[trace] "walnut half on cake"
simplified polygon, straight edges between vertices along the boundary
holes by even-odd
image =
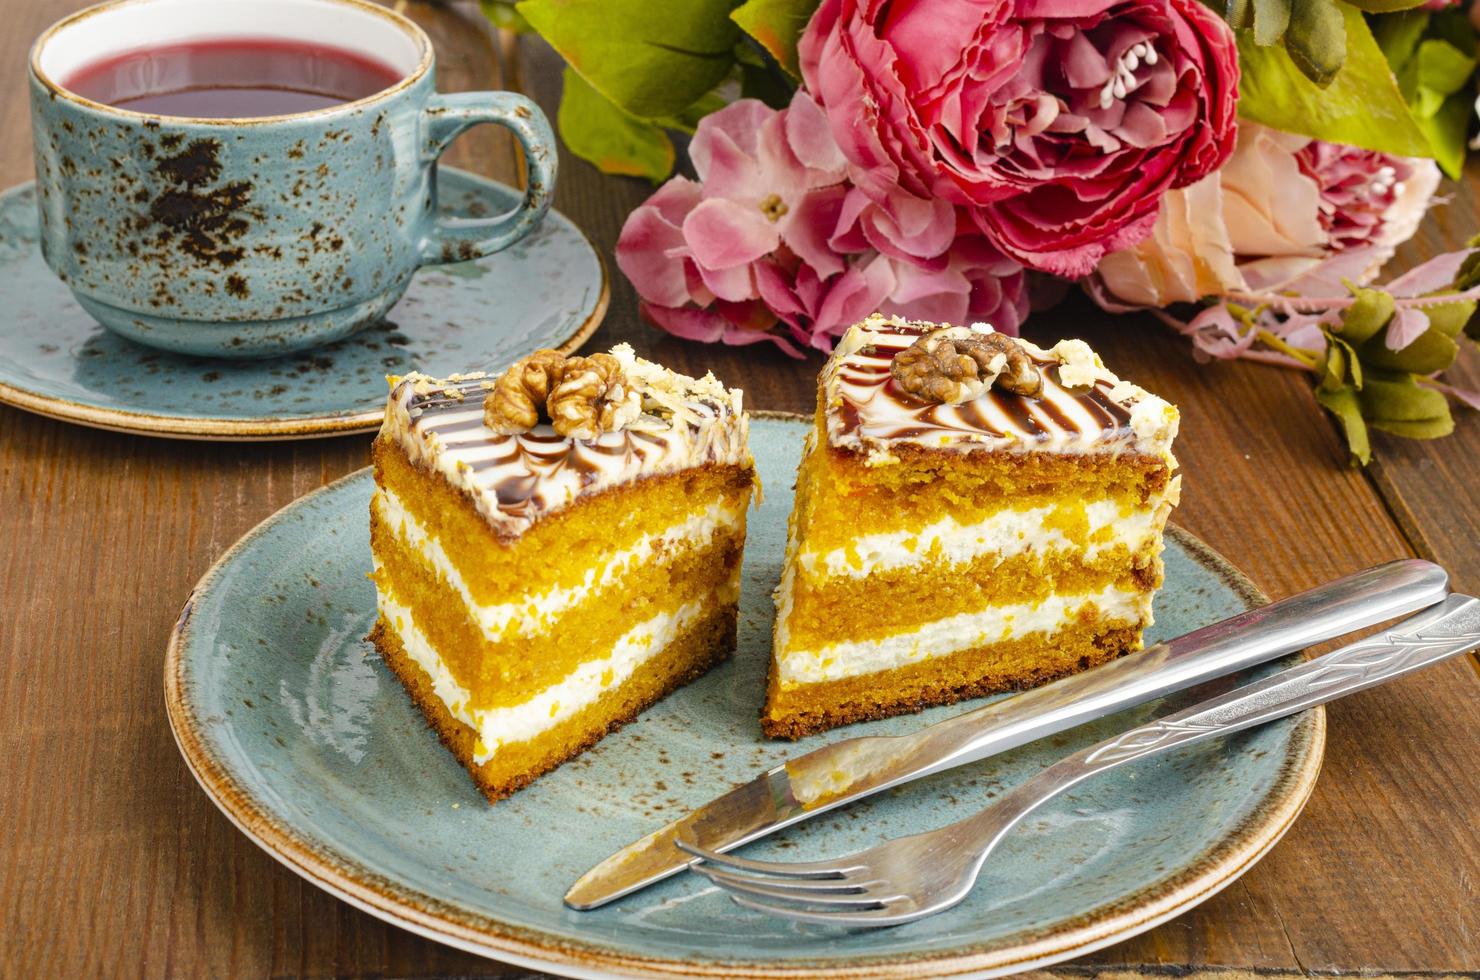
[[[734,649],[742,551],[754,472],[740,390],[725,389],[715,378],[691,379],[641,359],[624,344],[607,353],[571,358],[554,351],[538,351],[495,378],[468,375],[443,381],[417,375],[394,379],[382,428],[372,450],[376,488],[371,507],[371,537],[379,615],[371,640],[438,733],[490,801],[500,799],[574,755],[666,694],[728,656]]]
[[[1138,647],[1162,576],[1162,531],[1180,488],[1171,447],[1179,419],[1174,406],[1111,373],[1082,341],[1064,341],[1049,350],[978,327],[953,327],[874,316],[850,329],[821,373],[816,421],[801,463],[777,605],[771,676],[761,725],[768,735],[793,738],[844,723],[892,715],[989,693],[1030,686],[1099,664]]]

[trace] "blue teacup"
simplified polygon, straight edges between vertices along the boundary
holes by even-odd
[[[387,314],[420,266],[488,256],[515,243],[535,228],[548,208],[556,173],[556,148],[547,122],[534,103],[509,91],[440,95],[434,89],[434,56],[428,36],[406,18],[362,0],[113,0],[72,15],[47,30],[33,46],[30,74],[41,240],[46,262],[105,327],[143,344],[194,355],[262,357],[311,348],[346,336]],[[400,80],[367,98],[294,114],[239,119],[193,118],[137,112],[96,102],[65,88],[65,81],[92,64],[153,47],[234,38],[333,47],[392,68]],[[456,136],[479,122],[507,126],[523,144],[527,187],[521,207],[509,215],[461,220],[438,219],[435,176],[438,157]]]

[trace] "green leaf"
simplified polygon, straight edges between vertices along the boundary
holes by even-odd
[[[1447,12],[1435,14],[1417,10],[1375,18],[1374,35],[1397,77],[1399,87],[1442,170],[1457,180],[1462,170],[1472,112],[1469,89],[1476,65],[1476,44],[1474,30],[1464,15]]]
[[[1468,147],[1467,140],[1474,106],[1470,99],[1458,94],[1446,98],[1434,114],[1426,116],[1416,114],[1415,123],[1430,144],[1433,156],[1446,175],[1455,180],[1460,179]]]
[[[1359,355],[1363,364],[1385,370],[1398,371],[1427,375],[1451,366],[1458,354],[1458,347],[1454,340],[1437,330],[1429,329],[1398,352],[1388,349],[1382,334],[1373,337],[1361,346]]]
[[[1328,346],[1320,366],[1321,379],[1318,386],[1323,390],[1334,391],[1346,385],[1347,363],[1355,363],[1355,358],[1347,359],[1352,348],[1333,335],[1327,334]]]
[[[1253,30],[1255,43],[1261,46],[1268,46],[1276,43],[1283,37],[1290,23],[1292,10],[1291,0],[1253,0],[1252,7]]]
[[[1427,0],[1346,0],[1352,5],[1367,13],[1390,13],[1409,10],[1421,6]]]
[[[1374,39],[1402,84],[1402,75],[1400,68],[1412,58],[1430,23],[1431,16],[1428,11],[1410,10],[1400,13],[1373,19],[1371,26]]]
[[[1383,372],[1370,374],[1367,383],[1359,394],[1364,417],[1370,422],[1420,422],[1449,417],[1448,401],[1441,391],[1419,385],[1412,374]]]
[[[1369,423],[1373,427],[1405,438],[1428,439],[1440,438],[1451,434],[1454,429],[1454,421],[1446,403],[1445,416],[1410,422],[1405,421],[1373,420]]]
[[[1341,326],[1338,332],[1343,339],[1354,345],[1359,345],[1378,334],[1393,316],[1395,305],[1393,297],[1387,293],[1377,289],[1352,288],[1354,303],[1341,313]]]
[[[655,182],[661,181],[673,170],[675,153],[671,140],[660,126],[652,122],[635,118],[622,110],[589,85],[568,65],[564,71],[564,87],[558,113],[558,124],[562,138],[571,152],[595,165],[604,173],[644,177]]]
[[[1338,4],[1345,22],[1346,58],[1342,68],[1324,90],[1306,77],[1284,50],[1278,47],[1259,48],[1249,31],[1238,33],[1241,70],[1239,110],[1242,117],[1283,130],[1402,156],[1432,156],[1428,141],[1417,127],[1388,64],[1359,11],[1345,4]]]
[[[1340,343],[1329,334],[1326,338],[1326,353],[1320,362],[1320,388],[1324,391],[1335,391],[1347,382],[1347,352],[1352,348],[1346,343]]]
[[[1462,172],[1473,101],[1468,90],[1476,65],[1472,38],[1469,53],[1442,39],[1430,38],[1423,41],[1400,75],[1400,83],[1412,106],[1417,124],[1428,140],[1441,167],[1450,177],[1458,179]],[[1411,87],[1402,84],[1409,76],[1412,80]]]
[[[1474,71],[1476,60],[1472,51],[1468,53],[1442,39],[1428,38],[1421,43],[1416,51],[1417,73],[1417,83],[1422,88],[1429,89],[1442,96],[1448,96],[1464,88]]]
[[[819,5],[820,0],[747,0],[729,14],[731,19],[766,49],[793,78],[801,77],[797,54],[797,43],[809,20]]]
[[[1303,0],[1291,8],[1288,27],[1284,35],[1285,50],[1306,78],[1324,89],[1342,68],[1347,54],[1347,27],[1342,5],[1334,0]],[[1255,29],[1258,34],[1258,15],[1256,6]]]
[[[1464,291],[1480,284],[1480,252],[1473,251],[1462,262],[1452,284],[1455,290]],[[1470,250],[1480,249],[1480,233],[1466,241],[1464,248]]]
[[[1477,305],[1475,301],[1461,301],[1424,307],[1424,312],[1428,315],[1431,328],[1452,339],[1457,337],[1476,311]]]
[[[1349,385],[1331,391],[1316,389],[1315,396],[1318,402],[1335,416],[1342,427],[1351,455],[1362,464],[1367,464],[1371,459],[1370,445],[1366,423],[1362,415],[1361,407],[1356,390]]]
[[[495,28],[516,33],[527,33],[531,31],[530,25],[515,8],[513,0],[478,0],[481,10]]]
[[[1328,352],[1338,350],[1342,364],[1343,376],[1338,377],[1327,386],[1333,389],[1339,387],[1349,376],[1351,385],[1360,390],[1363,386],[1363,374],[1361,362],[1355,349],[1346,341],[1340,337],[1328,333]]]
[[[1244,29],[1252,27],[1253,19],[1253,5],[1252,0],[1223,0],[1222,17],[1233,29]]]
[[[651,0],[522,0],[515,7],[595,90],[639,120],[678,114],[712,90],[728,75],[734,63],[733,50],[741,32],[729,18],[730,0],[688,0],[682,3],[656,3]]]

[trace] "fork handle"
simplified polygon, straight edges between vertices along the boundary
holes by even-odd
[[[1480,646],[1480,599],[1453,593],[1434,607],[1384,631],[1302,664],[1131,730],[1065,758],[1013,790],[994,805],[960,824],[980,833],[988,850],[1011,826],[1042,803],[1086,779],[1122,765],[1189,744],[1238,732],[1392,680]]]
[[[983,759],[1011,748],[1138,704],[1206,682],[1438,603],[1448,592],[1448,576],[1440,566],[1418,559],[1403,559],[1379,565],[1152,646],[1096,668],[937,723],[912,738],[920,743],[912,757],[933,759],[924,772],[935,772]]]

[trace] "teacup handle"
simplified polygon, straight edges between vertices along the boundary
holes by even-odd
[[[513,92],[473,92],[433,95],[424,111],[424,156],[429,162],[439,157],[457,136],[474,126],[486,123],[501,125],[512,131],[523,147],[526,172],[524,201],[513,213],[494,218],[455,218],[437,217],[421,245],[422,262],[429,264],[461,261],[493,254],[511,245],[534,229],[549,209],[557,171],[557,151],[553,134],[543,112],[528,98]]]

